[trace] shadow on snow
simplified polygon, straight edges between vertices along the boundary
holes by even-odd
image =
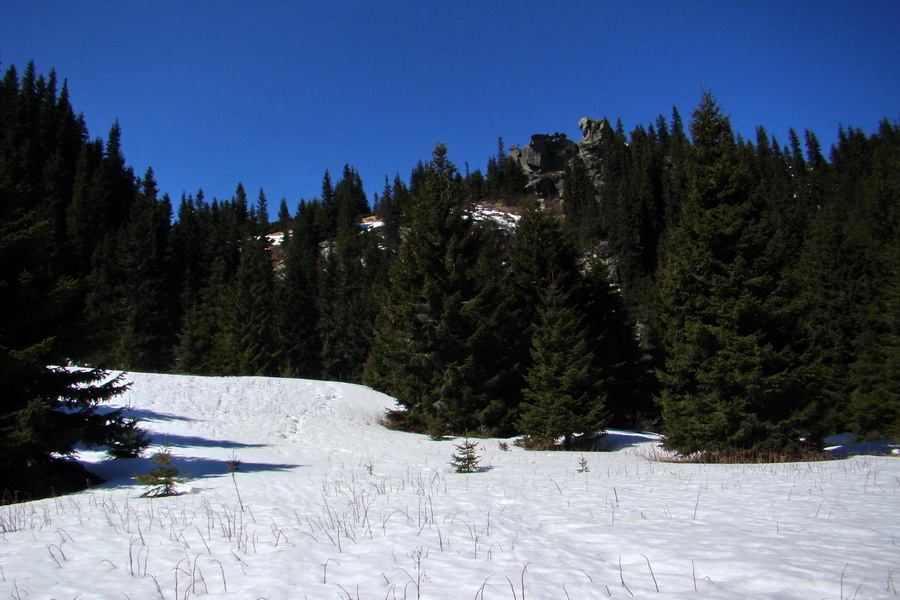
[[[243,448],[254,448],[265,447],[265,444],[251,444],[226,440],[221,440],[209,439],[196,436],[189,436],[173,434],[152,434],[153,444],[160,445],[165,445],[175,448],[200,447],[211,448],[215,447],[228,449]]]
[[[146,473],[157,467],[151,462],[152,456],[131,459],[111,459],[97,463],[85,465],[88,470],[104,479],[106,483],[96,486],[95,489],[109,489],[135,485],[134,475]],[[230,474],[230,460],[204,457],[183,457],[173,452],[172,465],[178,469],[181,476],[186,477],[189,484],[197,480],[213,477],[226,476]],[[245,462],[241,461],[237,470],[238,477],[242,474],[260,472],[286,471],[306,466],[298,464]]]

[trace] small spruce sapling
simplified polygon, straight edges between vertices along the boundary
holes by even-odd
[[[466,437],[462,443],[454,445],[458,453],[452,455],[453,461],[451,463],[457,473],[472,473],[478,470],[480,459],[476,454],[477,444]]]
[[[590,471],[588,463],[588,459],[581,455],[578,460],[579,467],[577,470],[578,473],[586,473]]]
[[[135,480],[149,488],[140,497],[161,497],[179,495],[176,488],[177,484],[184,483],[186,478],[172,463],[173,459],[170,448],[166,445],[163,450],[155,454],[150,461],[157,467],[144,474],[135,474]]]

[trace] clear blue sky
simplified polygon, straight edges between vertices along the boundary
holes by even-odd
[[[105,137],[116,118],[121,122],[125,158],[139,175],[152,165],[161,189],[175,200],[202,187],[207,197],[230,198],[241,181],[252,198],[264,187],[272,211],[284,196],[293,212],[299,199],[317,196],[326,168],[336,177],[346,162],[359,169],[369,196],[382,189],[384,175],[407,177],[418,160],[427,161],[437,140],[447,144],[451,160],[483,171],[501,136],[507,145],[528,143],[531,134],[561,132],[577,141],[580,116],[620,118],[627,131],[678,108],[687,124],[705,86],[716,96],[738,132],[752,140],[761,124],[784,145],[789,128],[814,130],[827,149],[841,123],[872,132],[882,118],[900,119],[900,1],[601,0],[587,1],[355,1],[111,0],[3,0],[0,4],[0,69],[15,64],[20,73],[32,58],[41,74],[53,68],[68,81],[73,106],[84,114],[92,137]]]

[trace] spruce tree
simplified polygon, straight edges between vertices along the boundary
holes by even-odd
[[[320,227],[323,238],[329,238],[334,236],[336,232],[338,215],[338,209],[335,194],[335,189],[329,172],[326,168],[321,185],[321,196],[320,200],[321,206],[321,222]]]
[[[269,233],[269,225],[268,202],[267,198],[262,187],[260,188],[257,203],[254,212],[254,227],[256,235],[264,236]]]
[[[594,369],[594,358],[583,322],[576,307],[570,305],[569,297],[555,282],[551,282],[542,293],[538,319],[532,335],[531,365],[525,376],[527,386],[524,391],[520,426],[522,433],[551,442],[563,437],[563,446],[569,448],[576,433],[592,434],[601,431],[607,424],[603,390],[598,375]]]
[[[848,368],[848,383],[851,390],[849,395],[847,421],[850,430],[868,439],[900,439],[900,243],[893,241],[890,254],[884,257],[887,266],[884,270],[885,277],[880,294],[863,316],[861,329],[854,342],[855,359]]]
[[[166,262],[169,227],[168,200],[159,201],[152,168],[148,170],[142,182],[142,191],[135,200],[129,220],[118,239],[117,282],[117,296],[125,302],[126,307],[122,316],[122,330],[115,351],[115,363],[119,368],[156,372],[167,370],[172,361],[172,312],[168,297]]]
[[[45,493],[59,462],[55,457],[72,457],[79,441],[90,445],[113,446],[123,441],[133,424],[121,410],[102,415],[96,406],[127,389],[121,377],[111,378],[102,370],[64,369],[68,352],[75,346],[73,337],[80,314],[81,285],[73,279],[56,277],[49,260],[51,253],[47,243],[51,229],[50,221],[38,219],[21,194],[0,185],[0,303],[4,308],[0,317],[0,470],[0,477],[12,492]]]
[[[383,222],[384,236],[384,243],[387,249],[392,252],[396,252],[399,248],[400,244],[400,208],[394,198],[394,189],[391,185],[386,175],[385,178],[385,184],[378,208],[378,217]]]
[[[365,367],[364,382],[395,396],[413,420],[426,425],[435,433],[450,430],[472,429],[484,425],[485,411],[490,403],[492,375],[476,357],[486,355],[487,338],[483,335],[482,323],[490,323],[499,307],[491,301],[497,297],[484,274],[489,268],[479,261],[484,238],[467,212],[465,193],[455,167],[447,158],[446,147],[438,144],[413,197],[415,202],[410,230],[390,268],[389,288],[376,323],[373,344]]]
[[[472,473],[477,472],[479,468],[480,458],[477,454],[477,443],[472,441],[467,436],[463,442],[455,445],[457,453],[452,455],[452,460],[451,464],[454,468],[456,473]]]
[[[186,482],[186,476],[181,473],[180,469],[173,464],[173,459],[170,448],[166,446],[162,451],[158,452],[149,461],[156,466],[146,473],[133,476],[137,482],[148,488],[141,496],[150,498],[174,496],[178,494],[177,485]]]
[[[774,233],[752,188],[746,165],[740,161],[729,120],[707,91],[693,115],[690,192],[664,258],[658,289],[658,312],[665,363],[659,374],[662,386],[660,400],[667,446],[680,452],[791,451],[820,440],[815,421],[820,417],[815,386],[792,347],[791,322],[773,248]]]
[[[321,341],[321,355],[323,376],[328,379],[349,382],[359,382],[371,341],[372,329],[378,306],[377,296],[373,293],[375,282],[381,274],[379,268],[384,255],[377,247],[377,233],[363,232],[355,221],[339,223],[336,239],[329,242],[328,251],[321,262],[322,268],[319,274],[318,315],[318,334]]]
[[[804,361],[819,368],[824,384],[824,398],[830,409],[826,422],[833,431],[849,430],[871,438],[896,429],[894,399],[894,313],[889,307],[896,290],[896,260],[900,213],[896,199],[900,193],[900,179],[897,168],[900,163],[900,139],[898,126],[883,123],[878,132],[868,138],[856,129],[841,129],[838,143],[832,150],[832,163],[819,166],[818,189],[824,191],[793,270],[793,281],[798,290],[798,314],[807,343],[804,349]],[[814,143],[809,150],[815,163],[820,162]]]
[[[280,315],[283,348],[282,353],[282,373],[287,376],[314,378],[321,378],[321,349],[318,296],[320,272],[319,263],[320,259],[319,234],[316,226],[322,206],[316,201],[306,203],[301,201],[294,219],[295,227],[291,233],[285,260],[284,277],[279,281]]]
[[[553,282],[565,293],[571,293],[579,283],[577,250],[562,228],[562,222],[558,215],[531,202],[525,205],[511,241],[510,258],[510,281],[509,302],[510,325],[506,333],[509,362],[513,367],[515,381],[511,384],[519,391],[525,387],[524,374],[530,367],[532,359],[530,352],[534,330],[538,322],[538,311],[542,292]],[[512,423],[518,424],[518,405],[522,397],[520,392],[509,409]]]
[[[273,376],[277,375],[280,350],[275,321],[275,291],[273,270],[265,236],[245,239],[242,246],[241,259],[234,281],[222,290],[219,318],[220,329],[215,342],[217,369],[220,374]]]
[[[292,220],[286,199],[283,196],[279,204],[278,219],[275,225],[276,228],[286,234],[288,230],[292,229],[293,225]],[[286,235],[285,239],[288,239]]]
[[[565,186],[563,190],[563,205],[566,227],[575,237],[581,245],[585,245],[597,235],[599,226],[598,217],[598,208],[596,190],[587,172],[584,162],[580,157],[576,157],[567,164],[565,175]]]

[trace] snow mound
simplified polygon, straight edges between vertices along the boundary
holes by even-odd
[[[194,422],[193,428],[203,428],[218,436],[247,437],[263,442],[272,438],[297,438],[307,429],[354,429],[361,426],[376,426],[386,411],[397,404],[392,398],[365,387],[347,384],[290,379],[257,377],[192,377],[130,373],[126,378],[134,383],[123,401],[136,408],[139,416],[152,422],[167,418],[173,414]]]

